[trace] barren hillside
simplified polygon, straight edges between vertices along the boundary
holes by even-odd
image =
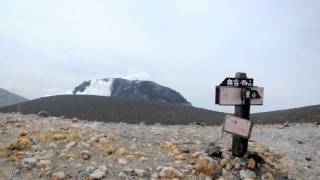
[[[253,132],[252,139],[249,144],[249,153],[243,158],[233,158],[229,151],[231,143],[230,135],[221,134],[221,126],[175,125],[165,125],[157,124],[153,125],[97,122],[89,122],[76,119],[68,119],[53,117],[40,117],[36,115],[5,114],[0,112],[0,175],[1,179],[112,179],[210,179],[214,178],[225,179],[319,179],[320,175],[319,167],[320,151],[320,127],[316,124],[298,124],[255,126]]]

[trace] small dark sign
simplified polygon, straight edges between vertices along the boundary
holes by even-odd
[[[233,78],[227,78],[219,85],[222,86],[238,87],[253,87],[253,81],[254,83],[253,79],[249,79]]]

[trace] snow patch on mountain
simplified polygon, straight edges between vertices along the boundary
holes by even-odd
[[[111,79],[91,79],[89,87],[88,85],[83,92],[79,91],[74,94],[81,95],[94,95],[107,96],[111,96],[111,91],[113,80],[113,79],[109,78]]]

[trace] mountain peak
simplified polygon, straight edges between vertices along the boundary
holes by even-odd
[[[152,81],[130,80],[121,78],[105,78],[103,79],[92,79],[88,81],[85,81],[74,89],[73,92],[74,95],[94,95],[118,97],[138,98],[156,101],[175,104],[186,105],[191,105],[181,94],[174,90],[167,87],[162,86]]]

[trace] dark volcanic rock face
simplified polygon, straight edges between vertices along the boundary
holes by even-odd
[[[87,87],[90,86],[91,82],[92,81],[86,81],[84,82],[78,86],[73,90],[73,92],[74,96],[77,92],[84,92]]]
[[[106,96],[135,98],[155,101],[175,104],[184,105],[191,105],[181,94],[167,87],[162,86],[154,82],[150,81],[129,80],[120,78],[105,78],[107,79],[85,81],[74,89],[73,93],[74,95],[81,94],[102,95]],[[91,88],[94,90],[89,90]]]
[[[119,78],[115,78],[113,81],[111,96],[126,97],[133,97],[140,98],[162,102],[177,104],[187,105],[191,105],[182,95],[175,91],[169,88],[162,86],[151,81],[131,81]]]

